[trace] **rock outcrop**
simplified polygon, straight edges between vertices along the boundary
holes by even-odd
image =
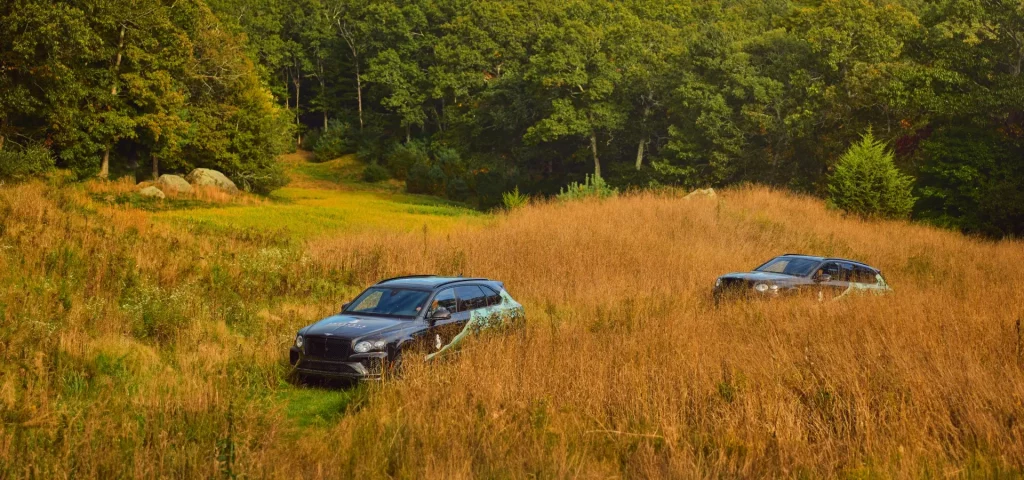
[[[220,172],[215,170],[203,168],[197,168],[187,175],[186,179],[194,186],[210,186],[218,188],[231,193],[237,193],[238,189],[234,182]]]

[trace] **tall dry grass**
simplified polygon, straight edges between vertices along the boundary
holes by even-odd
[[[760,188],[728,189],[716,200],[640,194],[602,202],[534,205],[481,228],[396,234],[353,234],[303,243],[246,232],[182,231],[151,222],[143,212],[94,205],[72,192],[53,192],[31,185],[0,190],[0,251],[3,375],[0,379],[0,476],[223,476],[339,478],[626,477],[1019,476],[1024,466],[1024,368],[1017,320],[1024,316],[1024,243],[987,242],[904,222],[863,222],[826,211],[818,200]],[[366,398],[324,424],[303,426],[287,413],[284,350],[296,328],[330,311],[359,288],[388,275],[426,272],[499,278],[527,308],[528,326],[509,335],[476,338],[454,357],[429,365],[411,364],[402,379],[368,387]],[[805,299],[712,306],[709,291],[718,273],[748,269],[784,251],[853,257],[881,268],[896,293],[823,303]]]

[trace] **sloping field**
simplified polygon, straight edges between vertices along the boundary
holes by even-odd
[[[602,202],[538,204],[505,216],[433,214],[403,218],[401,200],[380,208],[365,204],[375,229],[288,227],[308,221],[291,213],[259,215],[264,209],[290,207],[278,202],[155,213],[96,201],[77,188],[29,184],[0,190],[0,476],[403,478],[788,477],[1020,476],[1024,465],[1024,339],[1016,323],[1024,314],[1024,242],[983,242],[950,232],[898,222],[863,222],[826,211],[820,201],[762,188],[727,189],[715,200],[642,193]],[[286,349],[298,328],[328,313],[380,276],[424,272],[500,278],[527,309],[528,326],[507,336],[486,336],[470,342],[459,355],[427,366],[412,362],[402,379],[345,390],[293,386],[287,382]],[[849,256],[881,268],[896,291],[887,297],[853,297],[827,304],[805,299],[713,307],[708,294],[716,276],[788,252]],[[360,202],[341,187],[297,186],[335,202],[317,206],[325,212]],[[209,218],[210,228],[181,228],[188,215]],[[266,223],[235,223],[235,209]],[[370,192],[385,203],[388,192]]]

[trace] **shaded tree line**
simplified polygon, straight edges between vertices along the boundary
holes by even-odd
[[[78,0],[66,1],[14,0],[0,4],[0,151],[5,162],[29,162],[43,148],[62,166],[82,177],[136,174],[140,177],[157,176],[162,170],[182,171],[201,166],[223,170],[252,191],[267,192],[285,182],[275,157],[286,147],[292,128],[262,81],[257,65],[246,54],[244,39],[226,27],[203,0]]]
[[[59,3],[57,8],[30,14],[32,1],[9,1],[3,21],[3,57],[0,57],[0,136],[44,138],[67,164],[99,169],[108,149],[123,157],[129,142],[138,153],[192,163],[236,158],[243,164],[257,150],[264,166],[267,152],[286,134],[292,145],[318,150],[319,158],[354,152],[373,169],[366,178],[379,178],[382,169],[407,182],[410,191],[441,194],[488,208],[517,186],[526,194],[550,194],[590,173],[619,188],[679,185],[684,187],[721,186],[752,181],[825,196],[828,179],[846,149],[868,131],[894,152],[899,170],[916,178],[914,217],[950,227],[996,236],[1024,234],[1024,6],[1018,0],[192,0],[160,3],[154,0],[128,2],[132,7],[117,6],[117,1]],[[70,56],[86,66],[75,77],[58,74],[46,62]],[[147,10],[145,1],[152,1],[164,14],[137,15],[130,21],[105,16]],[[61,30],[58,46],[24,32]],[[237,116],[252,123],[230,121],[218,105],[236,106]],[[77,9],[90,13],[60,21],[44,19]],[[121,24],[129,33],[121,47]]]

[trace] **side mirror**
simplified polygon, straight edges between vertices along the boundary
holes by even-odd
[[[814,280],[817,283],[823,283],[831,281],[832,279],[831,275],[827,274],[820,274],[815,277]]]
[[[343,312],[348,309],[348,308],[351,304],[351,302],[347,302],[342,305],[341,310]]]
[[[431,324],[433,324],[438,321],[442,321],[451,319],[452,315],[448,309],[444,307],[440,307],[432,311],[428,319]]]

